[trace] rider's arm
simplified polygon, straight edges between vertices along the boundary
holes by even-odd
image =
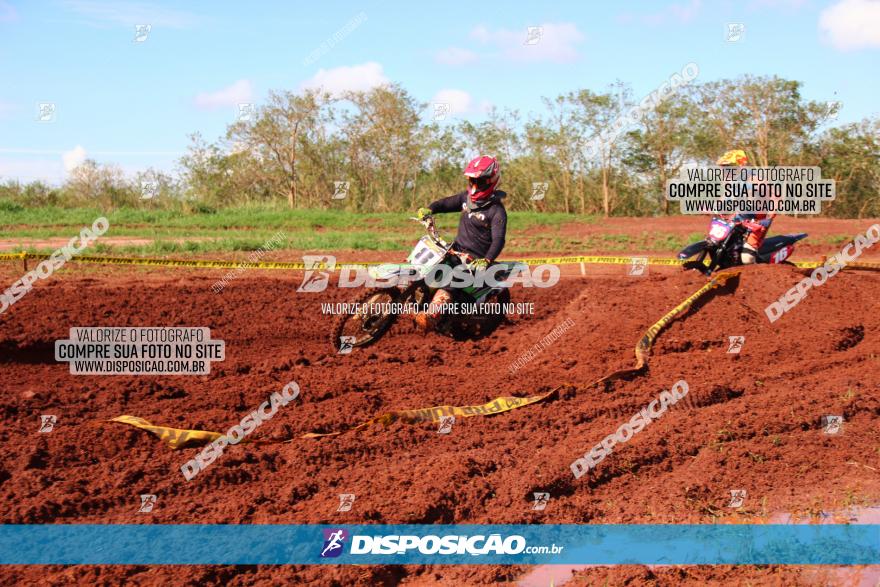
[[[435,213],[457,212],[462,210],[462,195],[466,196],[466,192],[462,192],[445,198],[442,198],[430,204],[429,207],[432,213],[437,214]]]
[[[491,234],[492,242],[485,256],[490,262],[495,261],[500,254],[505,244],[507,215],[505,209],[499,206],[491,219]]]

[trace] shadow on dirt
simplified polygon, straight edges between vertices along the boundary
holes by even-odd
[[[20,345],[14,341],[0,341],[0,363],[37,364],[55,364],[54,345],[54,341],[38,341],[28,344]]]

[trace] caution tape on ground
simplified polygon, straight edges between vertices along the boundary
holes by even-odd
[[[391,411],[354,426],[339,431],[319,433],[315,432],[303,434],[298,438],[318,438],[335,436],[364,429],[376,424],[388,425],[397,420],[411,424],[425,422],[438,423],[445,416],[466,417],[498,414],[543,401],[557,392],[561,386],[542,394],[525,397],[499,397],[482,405],[466,406],[443,405],[428,408]],[[610,381],[631,374],[639,374],[647,365],[647,360],[654,342],[660,331],[693,305],[696,301],[740,274],[740,269],[717,273],[713,278],[654,323],[639,340],[635,348],[636,366],[616,371],[598,380],[596,384]],[[124,414],[109,421],[123,423],[152,433],[175,449],[206,444],[222,437],[222,433],[212,431],[174,428],[154,425],[144,419]],[[250,441],[255,444],[292,443],[293,438]]]
[[[258,262],[188,259],[170,259],[139,257],[82,256],[73,257],[71,261],[96,264],[152,266],[161,267],[179,267],[225,269],[280,269],[293,270],[316,269],[329,269],[345,267],[365,267],[381,265],[387,263],[383,261],[357,261],[336,263],[332,268],[326,263],[306,264],[302,262],[284,262],[262,261]],[[568,256],[566,257],[547,257],[514,259],[514,261],[529,265],[606,264],[630,265],[644,259],[640,264],[659,266],[681,266],[684,262],[676,258],[654,257],[580,256]],[[24,261],[49,259],[51,255],[35,253],[0,253],[0,260]],[[873,270],[880,270],[880,262],[851,262],[845,268]],[[792,263],[800,268],[814,268],[822,265],[823,261],[800,261]]]
[[[857,261],[853,262],[848,262],[841,270],[851,269],[874,270],[880,270],[880,262],[866,262]],[[802,261],[792,263],[799,268],[812,269],[823,266],[826,261]]]
[[[200,430],[180,429],[162,426],[157,426],[144,419],[138,417],[127,415],[123,415],[109,420],[112,422],[127,424],[152,433],[168,444],[174,449],[178,449],[188,446],[196,446],[202,444],[206,444],[222,436],[222,434],[216,432]]]
[[[242,262],[218,260],[180,259],[169,259],[138,257],[114,257],[81,255],[73,257],[71,261],[85,263],[123,265],[137,265],[150,266],[237,269],[310,269],[327,268],[325,264],[307,265],[301,262]],[[16,254],[0,253],[0,260],[42,260],[49,259],[50,255],[31,253],[20,253]],[[341,266],[362,267],[382,264],[382,262],[352,262],[348,263],[340,263]]]
[[[851,269],[880,269],[880,263],[862,262],[852,262],[847,264],[840,270]],[[821,260],[815,261],[801,261],[789,262],[793,265],[801,269],[813,269],[821,267],[825,264],[825,257]]]
[[[311,433],[303,434],[298,438],[317,438],[335,436],[348,432],[358,431],[378,423],[386,425],[398,420],[412,424],[426,422],[438,423],[445,416],[465,417],[486,416],[497,414],[544,401],[558,391],[559,387],[542,394],[525,397],[499,397],[482,405],[466,406],[454,406],[446,405],[420,409],[399,410],[386,413],[355,426],[339,431],[324,433]],[[157,436],[174,449],[203,445],[225,436],[218,432],[202,430],[182,429],[154,425],[145,419],[128,415],[122,415],[108,421],[126,424],[149,432]],[[278,439],[252,440],[252,444],[272,444],[293,442],[294,438]]]
[[[640,339],[635,348],[636,366],[616,371],[598,380],[597,384],[613,380],[628,375],[640,373],[647,365],[647,360],[654,342],[660,331],[693,305],[693,303],[717,288],[724,285],[733,277],[739,275],[739,270],[720,272],[707,283],[688,297],[662,317],[649,328]]]
[[[81,256],[72,257],[72,261],[85,263],[121,265],[136,265],[170,267],[215,268],[230,269],[329,269],[328,263],[307,264],[300,262],[242,262],[218,260],[178,259],[169,259],[138,257]],[[591,264],[619,264],[628,265],[633,263],[634,259],[647,259],[647,264],[656,265],[679,266],[682,262],[674,258],[644,257],[578,256],[513,259],[514,261],[530,265],[555,264],[559,265],[584,263]],[[0,253],[0,260],[41,260],[49,259],[51,255],[34,253]],[[334,268],[345,267],[365,267],[385,264],[385,261],[353,261],[334,264]]]
[[[455,406],[445,405],[422,409],[402,410],[389,412],[378,417],[343,431],[327,433],[309,433],[301,436],[305,438],[315,438],[327,436],[335,436],[346,432],[364,429],[376,423],[387,425],[394,421],[399,420],[411,424],[425,422],[438,423],[444,416],[467,417],[493,415],[540,402],[548,398],[557,391],[558,387],[546,393],[527,397],[499,397],[485,404],[472,406]]]
[[[482,405],[470,406],[457,406],[445,405],[422,409],[400,410],[389,412],[347,429],[333,432],[303,434],[299,438],[317,438],[340,435],[346,432],[361,430],[378,423],[386,425],[397,420],[409,423],[438,422],[445,416],[466,417],[497,414],[543,401],[558,391],[562,387],[557,387],[546,393],[527,397],[500,397]],[[651,326],[639,340],[635,348],[636,365],[630,368],[618,370],[598,380],[596,384],[607,382],[631,374],[638,374],[646,367],[649,354],[658,334],[663,329],[701,298],[740,274],[741,268],[719,272],[708,282],[668,312]],[[112,419],[110,422],[124,423],[153,433],[175,449],[211,442],[224,435],[218,432],[157,426],[139,417],[124,415]],[[266,444],[292,442],[293,439],[251,441],[256,444]],[[595,259],[599,257],[548,258],[557,263],[564,259]],[[880,269],[880,263],[862,263]]]
[[[637,260],[646,259],[646,264],[652,265],[678,266],[682,265],[682,261],[675,258],[649,257],[630,256],[626,257],[600,256],[569,256],[567,257],[551,257],[516,259],[515,261],[531,265],[554,264],[558,265],[583,263],[588,264],[610,264],[631,265]]]

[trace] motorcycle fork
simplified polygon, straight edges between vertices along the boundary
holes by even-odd
[[[732,239],[739,237],[742,233],[734,228],[720,244],[711,254],[712,260],[707,272],[707,275],[711,274],[714,270],[722,265],[724,260],[721,256],[727,254],[732,262],[731,266],[740,264],[739,254],[736,249],[730,250],[728,248],[733,246]]]

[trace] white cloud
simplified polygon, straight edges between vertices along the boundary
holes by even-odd
[[[432,98],[432,103],[444,103],[449,105],[450,113],[454,115],[459,115],[471,112],[474,108],[474,102],[470,94],[466,91],[455,89],[442,89]]]
[[[361,65],[345,66],[329,69],[321,69],[311,78],[302,84],[302,89],[321,89],[335,96],[347,91],[367,91],[375,87],[389,83],[388,79],[384,74],[382,66],[375,62],[368,62]]]
[[[480,25],[476,27],[472,30],[470,35],[472,39],[480,43],[484,44],[489,43],[492,39],[492,35],[485,26]],[[498,31],[501,32],[510,32],[508,31]],[[523,33],[523,39],[525,34]]]
[[[481,44],[492,45],[497,48],[505,59],[517,62],[544,62],[567,63],[576,60],[579,56],[576,46],[584,41],[585,37],[574,23],[545,23],[537,26],[541,26],[541,35],[539,41],[533,44],[526,44],[527,34],[526,28],[514,31],[503,29],[492,31],[483,26],[479,26],[472,30],[470,35],[472,39]]]
[[[223,107],[236,106],[242,103],[252,103],[253,99],[253,93],[251,81],[244,79],[235,82],[231,85],[214,92],[204,92],[200,93],[195,97],[194,102],[198,108],[209,110]]]
[[[439,63],[446,65],[462,65],[472,63],[477,61],[477,54],[469,50],[457,47],[448,47],[435,53],[435,60]]]
[[[75,148],[69,151],[63,152],[61,156],[64,170],[69,173],[84,162],[87,157],[86,151],[81,145],[77,145]]]
[[[62,3],[67,9],[86,18],[88,23],[96,26],[117,25],[133,26],[139,24],[149,24],[156,28],[171,28],[180,29],[190,27],[198,20],[195,15],[185,12],[166,8],[158,5],[142,2],[105,2],[86,0],[68,0]]]
[[[448,116],[457,117],[463,117],[476,114],[488,114],[494,107],[493,103],[487,100],[482,100],[478,102],[466,91],[457,89],[447,88],[439,91],[434,95],[429,104],[429,113],[437,114],[437,108],[433,104],[448,104]]]
[[[844,51],[880,47],[880,0],[842,0],[822,11],[819,18],[819,28],[826,41],[836,48]]]

